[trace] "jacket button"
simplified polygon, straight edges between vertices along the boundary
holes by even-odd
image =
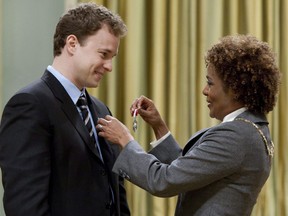
[[[105,170],[101,170],[100,172],[102,176],[105,176],[106,175],[106,171]]]
[[[112,205],[111,202],[110,203],[106,203],[106,209],[110,209]]]

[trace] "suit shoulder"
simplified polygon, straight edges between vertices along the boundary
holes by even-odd
[[[48,96],[46,95],[51,93],[50,92],[48,86],[40,79],[38,79],[24,87],[20,89],[8,100],[6,105],[27,104],[41,104],[45,103],[50,96]]]
[[[45,92],[46,91],[48,86],[42,81],[44,80],[38,79],[29,84],[23,87],[16,92],[15,95],[24,93],[25,95],[25,93],[30,94],[38,94],[42,92]]]
[[[207,132],[212,133],[230,134],[229,133],[236,135],[235,134],[242,134],[243,136],[243,132],[248,131],[251,129],[249,128],[247,129],[246,125],[247,123],[240,121],[234,121],[236,120],[228,122],[220,123],[220,124],[210,128]],[[241,133],[240,132],[241,130]]]
[[[216,133],[217,134],[219,135],[219,139],[226,139],[230,141],[231,142],[241,142],[245,141],[247,143],[260,139],[257,131],[252,124],[248,123],[244,121],[234,120],[234,121],[222,123],[214,127],[213,127],[209,130],[208,131],[207,136],[212,135],[217,137]]]

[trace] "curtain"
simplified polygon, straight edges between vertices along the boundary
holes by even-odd
[[[282,75],[282,80],[278,101],[274,111],[268,115],[272,135],[276,148],[271,175],[263,188],[252,213],[253,216],[283,216],[288,215],[288,157],[284,157],[288,151],[288,130],[286,110],[287,106],[288,91],[287,87],[288,81],[287,71],[288,65],[288,19],[287,15],[288,5],[287,0],[130,0],[93,0],[97,3],[102,4],[120,15],[128,26],[128,35],[122,39],[118,55],[113,63],[113,72],[107,75],[97,89],[88,89],[92,94],[105,102],[115,116],[128,126],[135,138],[147,150],[151,149],[149,144],[154,138],[152,131],[140,118],[138,130],[133,134],[132,127],[132,119],[129,113],[129,108],[133,100],[141,95],[145,95],[152,98],[176,139],[183,146],[190,136],[199,129],[219,123],[209,117],[205,99],[201,93],[205,83],[206,70],[203,57],[205,53],[220,37],[230,34],[251,34],[264,41],[268,42],[276,53]],[[126,182],[128,200],[133,216],[172,216],[174,213],[177,197],[167,199],[154,197],[138,187]]]

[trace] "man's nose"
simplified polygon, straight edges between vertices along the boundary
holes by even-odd
[[[106,60],[103,66],[106,70],[107,72],[111,72],[112,70],[112,59],[110,60]]]

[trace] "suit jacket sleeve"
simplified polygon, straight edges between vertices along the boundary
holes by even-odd
[[[182,150],[179,146],[174,138],[171,135],[164,140],[162,145],[158,145],[154,148],[149,151],[149,153],[153,155],[161,162],[167,164],[169,164],[180,156],[182,152]]]
[[[237,128],[232,125],[228,127],[219,126],[209,130],[184,156],[181,156],[171,162],[175,155],[170,158],[167,155],[165,160],[163,155],[161,161],[155,156],[145,152],[136,141],[130,142],[122,151],[113,167],[113,171],[124,177],[154,195],[162,197],[168,197],[176,195],[182,192],[198,189],[230,174],[240,166],[245,154],[246,149],[240,149],[244,146],[239,145],[243,137],[237,132]],[[162,154],[180,150],[172,137],[168,137],[165,141],[158,146],[158,152],[161,153],[161,148],[165,149]],[[167,151],[168,148],[172,151]],[[166,161],[167,163],[162,163]]]
[[[9,101],[4,110],[0,130],[0,162],[2,170],[2,178],[4,189],[4,196],[3,200],[5,211],[7,216],[21,216],[25,215],[36,216],[49,216],[48,201],[48,193],[50,170],[50,164],[49,141],[50,137],[49,128],[44,117],[45,108],[41,104],[36,98],[28,94],[18,94]]]

